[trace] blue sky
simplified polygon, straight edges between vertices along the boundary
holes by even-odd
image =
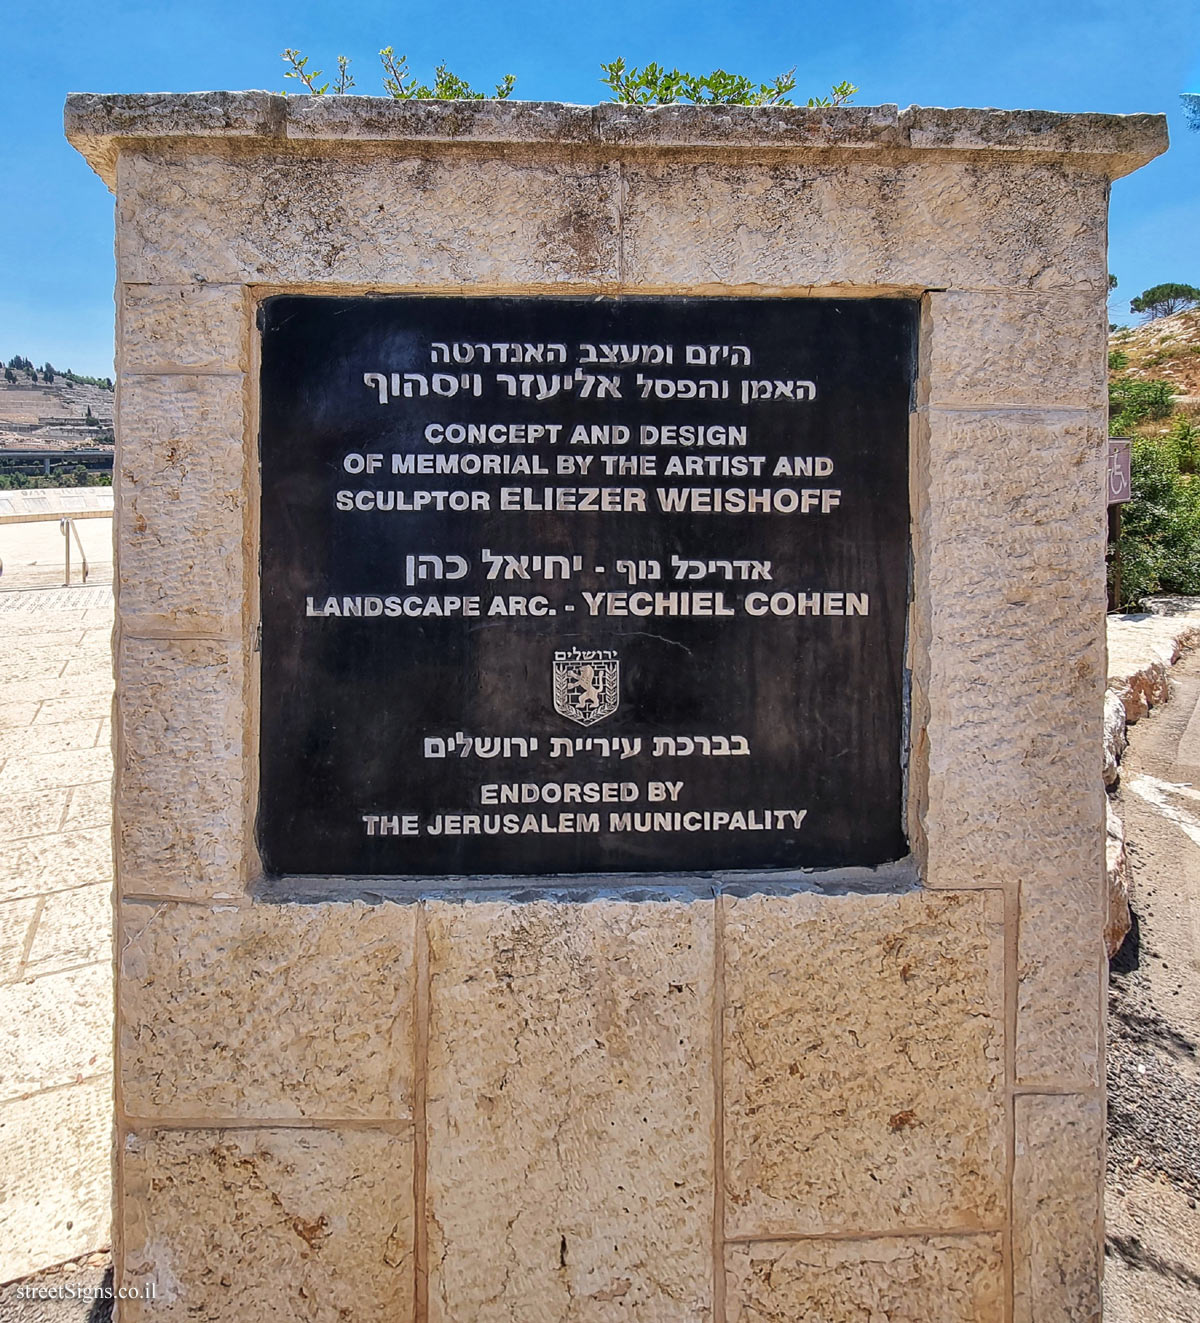
[[[799,93],[819,92],[843,78],[860,85],[859,103],[1036,107],[1068,111],[1167,112],[1174,144],[1167,155],[1113,188],[1110,266],[1121,282],[1113,307],[1127,313],[1129,298],[1151,284],[1173,279],[1200,285],[1200,133],[1187,129],[1179,95],[1200,89],[1200,6],[1195,1],[1021,0],[1002,5],[964,0],[846,0],[834,5],[688,0],[466,0],[436,7],[362,0],[327,5],[307,0],[188,0],[59,0],[53,5],[10,8],[0,25],[0,177],[7,187],[0,211],[0,356],[22,353],[82,372],[108,376],[112,369],[112,199],[105,188],[61,136],[61,108],[68,91],[125,92],[286,87],[279,51],[297,46],[327,71],[339,52],[352,56],[360,93],[380,91],[375,52],[389,43],[423,76],[441,59],[477,85],[489,86],[507,71],[518,75],[516,97],[591,102],[604,99],[598,64],[621,54],[633,64],[654,60],[701,72],[719,66],[765,80],[796,64]]]

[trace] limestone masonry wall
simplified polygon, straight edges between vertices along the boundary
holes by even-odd
[[[1110,181],[1164,149],[1161,119],[886,107],[814,111],[419,103],[243,94],[70,98],[67,133],[116,192],[118,273],[116,745],[117,1027],[115,1255],[119,1285],[155,1285],[157,1300],[121,1304],[121,1320],[332,1318],[430,1323],[778,1323],[800,1319],[946,1323],[1084,1323],[1100,1315],[1105,800],[1099,765],[1105,680],[1106,207]],[[671,878],[522,900],[505,891],[263,890],[253,841],[257,756],[256,305],[271,293],[372,292],[906,296],[922,299],[921,363],[911,431],[910,862],[874,877],[741,880]]]

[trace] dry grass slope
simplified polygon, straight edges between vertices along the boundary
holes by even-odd
[[[1120,370],[1124,375],[1141,380],[1166,380],[1174,386],[1177,395],[1200,405],[1200,307],[1145,323],[1135,328],[1122,328],[1110,336],[1109,347],[1126,355],[1129,363]]]

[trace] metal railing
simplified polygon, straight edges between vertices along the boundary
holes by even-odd
[[[71,578],[71,535],[74,534],[75,541],[78,548],[82,571],[82,582],[86,585],[89,569],[86,555],[76,527],[74,518],[62,517],[60,521],[60,528],[64,537],[64,586],[70,586]]]
[[[58,513],[28,512],[17,514],[0,514],[0,525],[47,522],[57,520],[64,539],[64,587],[71,586],[72,566],[71,540],[73,536],[77,550],[82,583],[87,584],[90,569],[87,557],[76,523],[82,519],[113,518],[113,510],[78,510],[66,516]],[[0,587],[3,587],[4,563],[0,555]]]

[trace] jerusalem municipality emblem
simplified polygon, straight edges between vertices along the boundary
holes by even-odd
[[[614,650],[583,650],[574,648],[553,653],[553,693],[555,710],[561,715],[584,726],[590,726],[611,715],[617,710],[620,701],[618,653]]]

